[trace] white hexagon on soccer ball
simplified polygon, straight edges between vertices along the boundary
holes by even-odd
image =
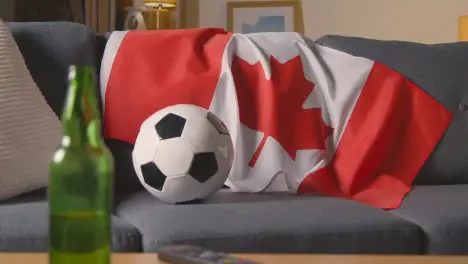
[[[171,194],[167,197],[162,198],[165,202],[172,203],[182,202],[187,201],[191,201],[200,198],[200,192],[203,188],[203,185],[197,181],[189,175],[182,175],[184,176],[169,177],[166,181],[162,190],[163,194]]]
[[[187,174],[191,166],[194,155],[193,151],[191,149],[181,137],[176,137],[168,139],[162,140],[159,143],[154,156],[154,161],[156,165],[162,173],[168,177],[174,176],[178,176]]]
[[[182,137],[192,149],[195,153],[208,152],[213,151],[216,145],[216,140],[219,134],[215,128],[211,124],[204,116],[188,119],[186,125],[188,129],[184,129],[182,133]]]
[[[147,125],[148,126],[142,126],[134,144],[134,150],[139,150],[133,152],[134,161],[140,165],[153,161],[153,159],[160,141],[160,140],[155,130],[151,126]]]

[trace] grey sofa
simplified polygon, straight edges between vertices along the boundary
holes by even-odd
[[[131,145],[113,140],[107,140],[116,162],[114,216],[112,220],[113,238],[113,249],[117,252],[153,252],[163,245],[175,243],[189,243],[227,252],[324,253],[388,254],[468,254],[468,139],[468,43],[429,45],[404,42],[381,41],[338,36],[326,36],[316,41],[323,45],[379,61],[401,72],[442,101],[455,115],[454,120],[435,152],[426,163],[418,176],[414,189],[404,200],[400,208],[389,211],[380,210],[352,201],[323,196],[301,197],[284,194],[237,194],[224,189],[203,203],[171,206],[163,204],[154,198],[140,186],[131,166]],[[68,64],[95,64],[99,70],[100,57],[105,46],[105,36],[96,36],[91,29],[83,25],[62,22],[58,23],[13,23],[9,24],[35,80],[54,111],[60,114],[66,89],[65,75]],[[47,250],[47,206],[45,190],[40,190],[0,203],[0,251],[28,251],[35,252]]]

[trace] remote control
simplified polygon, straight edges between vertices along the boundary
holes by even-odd
[[[207,249],[196,246],[184,245],[175,245],[173,246],[168,246],[164,247],[157,251],[159,260],[160,260],[169,264],[259,264],[261,263],[246,260],[234,257],[229,255],[225,253],[212,251]]]

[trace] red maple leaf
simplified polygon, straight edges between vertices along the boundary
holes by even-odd
[[[320,108],[304,109],[302,106],[316,85],[305,78],[300,56],[295,57],[284,63],[280,63],[274,56],[270,57],[271,77],[268,81],[260,61],[252,65],[235,55],[232,64],[232,71],[237,92],[241,123],[251,129],[265,133],[262,140],[249,163],[249,167],[254,167],[268,137],[274,138],[286,151],[293,161],[296,157],[296,151],[312,149],[326,149],[326,139],[332,133],[333,129],[325,124],[322,117]]]

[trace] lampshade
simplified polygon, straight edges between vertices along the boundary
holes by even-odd
[[[458,34],[458,40],[461,41],[468,41],[468,15],[464,15],[459,17]]]
[[[169,8],[176,7],[176,0],[144,0],[146,6],[164,6],[162,7]]]

